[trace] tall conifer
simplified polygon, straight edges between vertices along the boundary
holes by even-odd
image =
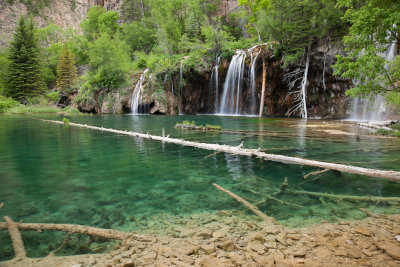
[[[57,67],[57,87],[62,90],[70,89],[73,87],[77,80],[77,70],[76,68],[75,57],[73,53],[69,48],[67,44],[66,43],[62,50],[60,55]]]
[[[10,64],[9,64],[6,77],[6,95],[21,100],[27,97],[31,97],[39,95],[45,90],[45,85],[43,78],[42,64],[39,45],[35,33],[36,29],[32,17],[28,20],[23,16],[21,16],[16,27],[11,43],[9,57]]]

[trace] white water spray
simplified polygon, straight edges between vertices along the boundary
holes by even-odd
[[[141,75],[139,81],[136,83],[134,91],[132,95],[131,106],[131,108],[132,114],[136,114],[143,113],[144,110],[143,105],[143,83],[145,79],[145,75],[148,70],[147,68]]]

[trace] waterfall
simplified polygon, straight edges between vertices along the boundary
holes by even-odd
[[[256,77],[255,68],[256,62],[258,57],[261,52],[261,48],[260,48],[253,61],[252,49],[250,49],[251,61],[250,79],[251,99],[251,105],[249,109],[250,110],[250,114],[256,114],[257,112],[256,93]]]
[[[214,81],[215,91],[215,95],[214,110],[216,111],[218,110],[219,96],[219,92],[218,75],[218,69],[220,65],[220,56],[218,56],[216,60],[216,65],[215,65],[211,75],[210,84],[211,85]],[[210,90],[212,87],[213,86],[210,86]]]
[[[223,91],[220,105],[218,113],[225,115],[240,115],[240,100],[241,96],[244,72],[245,68],[245,64],[246,52],[242,50],[238,50],[231,60],[223,87]]]
[[[307,58],[306,65],[305,69],[302,83],[301,88],[301,98],[302,104],[300,109],[301,113],[301,117],[307,119],[308,116],[307,115],[306,96],[306,90],[308,75],[309,66],[310,58],[310,53],[308,50],[307,54]]]
[[[383,120],[386,112],[386,103],[382,95],[377,95],[371,99],[363,99],[357,98],[353,100],[352,111],[350,116],[350,120],[361,121],[379,121]],[[387,51],[381,56],[389,61],[393,61],[396,56],[396,52],[397,42],[395,41],[389,45]],[[358,81],[354,81],[355,85]]]
[[[142,100],[143,90],[143,83],[145,79],[145,75],[148,70],[147,68],[141,75],[139,81],[136,83],[134,91],[132,95],[131,106],[132,115],[133,114],[135,114],[144,113],[144,109]]]
[[[178,109],[179,115],[183,115],[182,110],[181,112],[182,95],[183,76],[183,58],[180,63],[179,80],[179,96],[180,100],[179,98],[180,103],[178,103]]]

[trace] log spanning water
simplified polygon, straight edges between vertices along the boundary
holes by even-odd
[[[188,141],[181,139],[166,137],[140,133],[135,132],[118,130],[88,125],[85,124],[69,123],[70,126],[81,127],[101,131],[109,132],[143,138],[180,145],[194,147],[202,149],[222,152],[241,155],[245,156],[262,158],[266,160],[290,164],[307,165],[326,169],[330,169],[350,173],[375,177],[377,177],[389,180],[400,182],[400,172],[374,169],[360,167],[334,163],[313,160],[267,153],[259,151],[261,149],[247,149],[242,147],[242,145],[236,146],[213,144]],[[49,120],[43,120],[41,121],[61,124],[65,124],[61,121]]]

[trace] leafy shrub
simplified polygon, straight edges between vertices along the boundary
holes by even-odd
[[[6,111],[9,109],[15,107],[19,105],[19,103],[13,99],[9,97],[7,97],[0,95],[0,113],[8,112]]]
[[[68,119],[64,117],[62,120],[64,124],[69,125],[70,122],[69,119]]]
[[[46,96],[49,100],[50,101],[54,103],[58,101],[59,97],[59,92],[49,92],[51,93],[47,93]]]
[[[393,136],[397,133],[395,131],[391,130],[384,129],[380,128],[382,129],[378,129],[376,132],[377,135],[389,136]]]

